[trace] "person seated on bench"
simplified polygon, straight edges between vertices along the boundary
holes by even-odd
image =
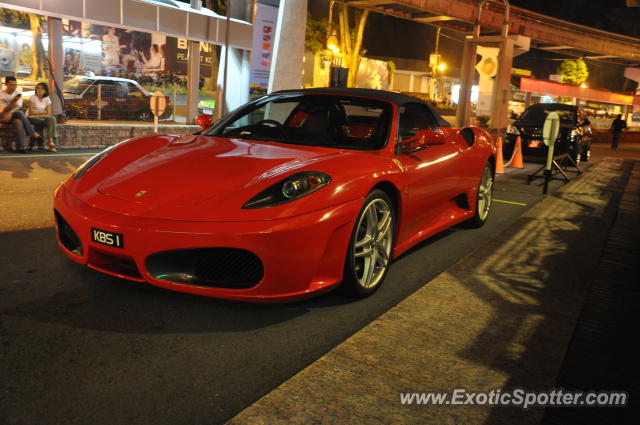
[[[147,61],[146,56],[142,55],[143,65],[143,72],[159,72],[164,70],[164,59],[160,53],[159,48],[157,44],[153,44],[149,52],[150,57]]]
[[[29,108],[28,112],[29,120],[34,127],[39,130],[46,127],[46,131],[47,139],[44,145],[46,149],[52,152],[56,152],[57,137],[57,122],[51,111],[52,107],[51,100],[49,96],[49,89],[47,83],[41,82],[36,85],[35,94],[29,99]]]
[[[28,137],[33,137],[37,139],[41,137],[34,129],[24,113],[20,110],[23,105],[23,101],[21,97],[21,93],[16,93],[17,83],[16,78],[8,75],[5,79],[5,84],[6,88],[0,92],[0,122],[5,123],[12,123],[17,132],[16,147],[16,152],[23,153],[28,149],[31,149],[31,143]]]

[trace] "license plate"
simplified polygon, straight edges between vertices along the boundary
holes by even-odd
[[[120,248],[124,248],[123,235],[118,233],[109,232],[94,228],[91,228],[91,237],[92,241],[98,243],[109,246],[114,247]]]

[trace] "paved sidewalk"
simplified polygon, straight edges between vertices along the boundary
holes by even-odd
[[[399,393],[430,390],[449,391],[461,387],[471,391],[497,389],[510,390],[520,387],[533,390],[547,390],[553,387],[619,203],[630,169],[621,159],[607,158],[587,170],[581,177],[564,186],[528,211],[507,230],[488,242],[321,358],[230,420],[229,424],[439,424],[539,424],[544,412],[542,408],[521,409],[477,406],[404,406],[399,402]]]
[[[640,161],[636,161],[610,233],[596,274],[556,382],[557,387],[580,390],[593,389],[600,391],[628,391],[630,404],[625,408],[594,409],[576,408],[547,408],[542,423],[548,425],[578,424],[582,425],[637,424],[640,417],[640,384],[637,379],[640,374],[639,358],[640,350],[634,339],[640,332],[640,284],[638,278],[640,274],[640,167]]]

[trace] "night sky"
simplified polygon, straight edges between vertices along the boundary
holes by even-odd
[[[522,0],[511,0],[509,4],[572,22],[620,34],[636,37],[640,36],[640,8],[627,8],[625,0],[590,1],[586,0],[542,0],[528,1]]]

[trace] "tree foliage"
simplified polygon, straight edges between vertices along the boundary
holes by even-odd
[[[312,51],[313,53],[317,53],[325,49],[326,47],[328,28],[328,21],[324,19],[320,20],[314,19],[308,12],[305,35],[305,47]]]
[[[577,59],[573,60],[566,60],[562,61],[558,68],[557,72],[562,76],[563,82],[574,85],[579,85],[585,82],[589,75],[588,69],[586,64],[583,59]]]

